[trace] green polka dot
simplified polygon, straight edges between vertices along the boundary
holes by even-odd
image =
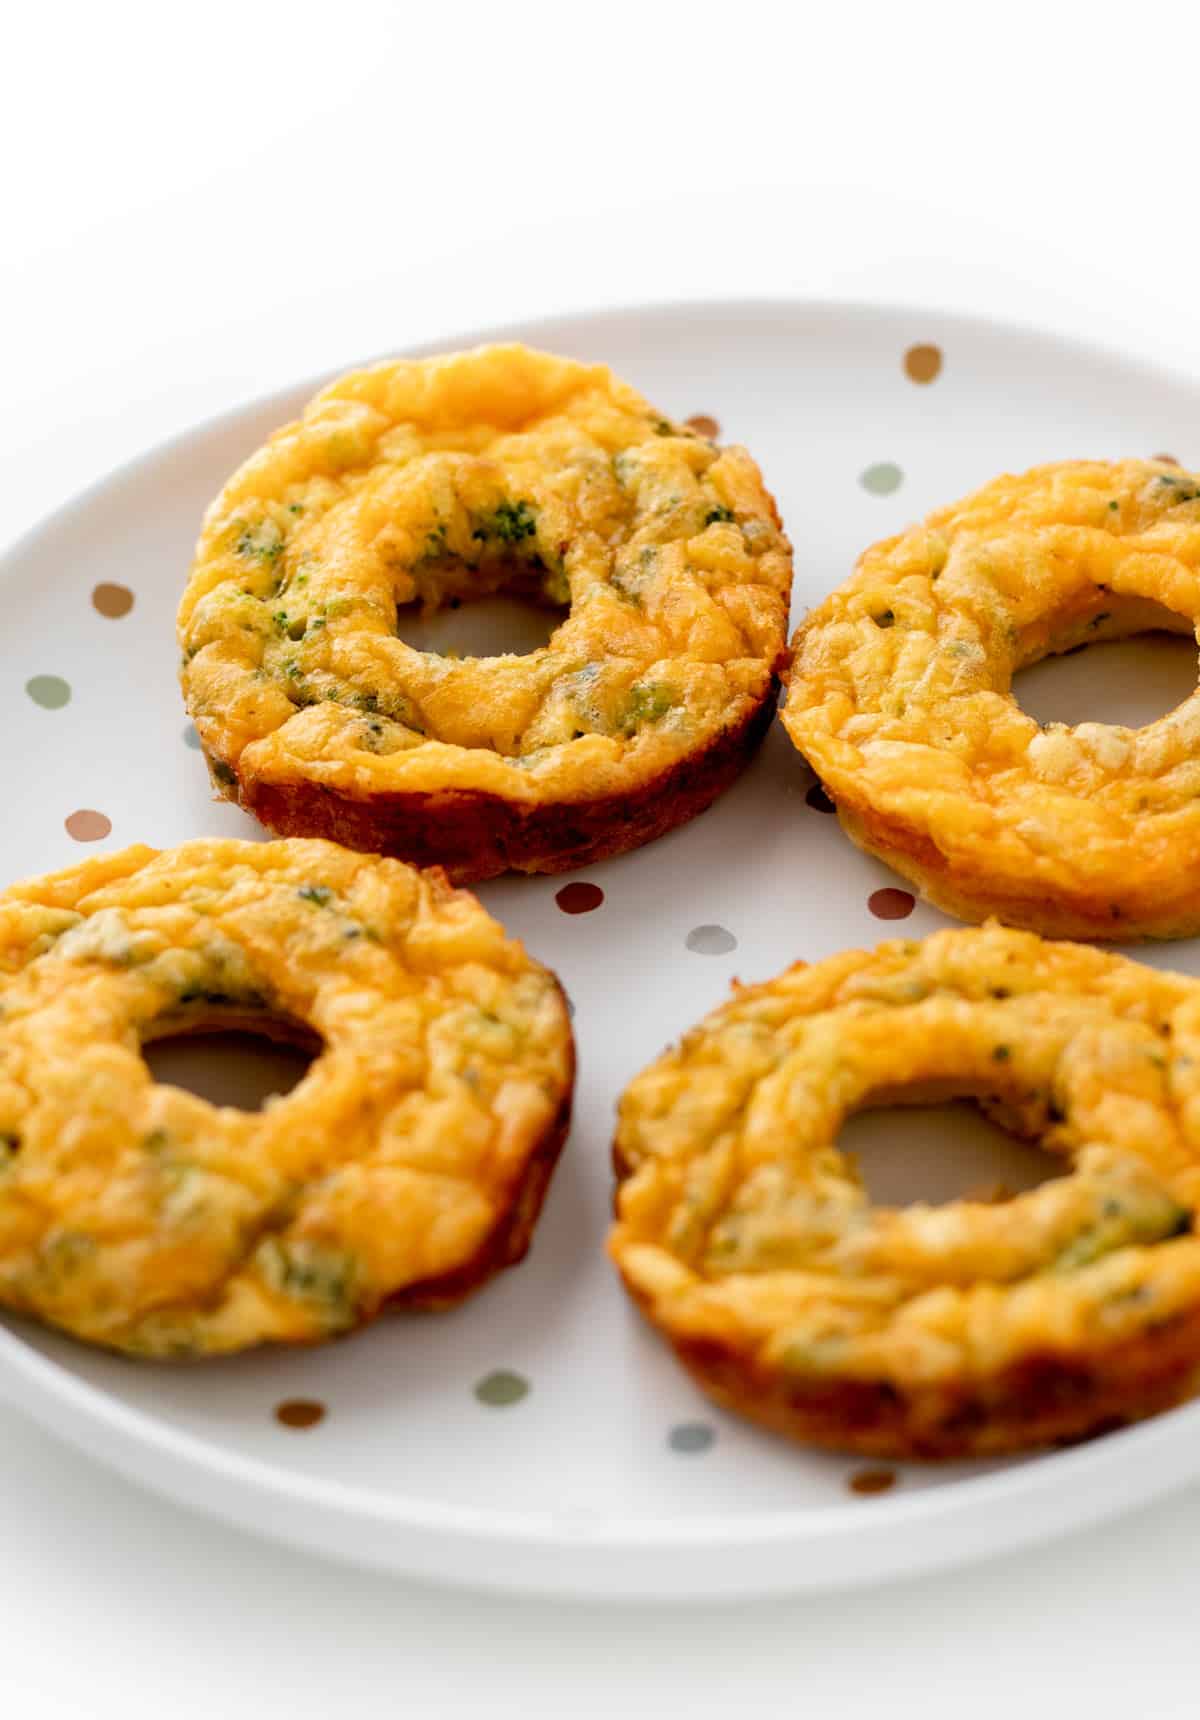
[[[738,943],[736,936],[725,927],[715,924],[706,924],[694,928],[686,935],[685,944],[689,951],[709,955],[725,955],[737,949]]]
[[[183,731],[183,738],[186,745],[195,750],[200,750],[201,746],[200,738],[194,724],[188,722]]]
[[[486,1375],[475,1384],[474,1393],[478,1401],[490,1407],[505,1407],[520,1401],[530,1392],[529,1382],[521,1375],[508,1370],[496,1370]]]
[[[52,675],[37,675],[27,681],[25,689],[32,702],[45,709],[50,710],[62,708],[68,703],[71,697],[71,689],[68,683],[60,677]]]
[[[903,476],[901,469],[893,463],[883,462],[868,466],[860,476],[860,483],[868,492],[877,495],[888,495],[894,493],[900,486]]]
[[[716,1431],[710,1424],[701,1422],[677,1424],[669,1430],[667,1442],[670,1448],[677,1453],[688,1455],[697,1455],[710,1449],[716,1441]]]

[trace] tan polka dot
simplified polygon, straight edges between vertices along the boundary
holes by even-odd
[[[558,906],[563,912],[572,915],[587,913],[600,907],[604,900],[604,892],[599,886],[585,881],[578,881],[567,884],[557,891],[555,899]]]
[[[1152,460],[1162,463],[1166,463],[1178,467],[1182,464],[1175,456],[1169,453],[1158,453],[1151,456]]]
[[[897,1477],[895,1470],[883,1467],[867,1467],[855,1471],[847,1478],[847,1485],[850,1491],[863,1496],[876,1495],[890,1490],[896,1485]]]
[[[282,1400],[276,1407],[275,1412],[276,1419],[284,1426],[294,1429],[307,1429],[319,1423],[326,1416],[326,1407],[318,1400],[298,1399]]]
[[[937,378],[942,368],[943,356],[940,348],[932,344],[918,344],[909,348],[904,355],[904,369],[909,378],[914,382],[920,384],[929,384]]]
[[[101,840],[110,834],[112,827],[111,820],[101,812],[89,809],[80,809],[70,814],[65,820],[65,827],[69,835],[77,841],[86,842]]]
[[[129,613],[134,603],[134,594],[124,585],[109,583],[100,583],[93,588],[91,599],[93,606],[99,614],[107,618],[118,619]]]
[[[868,906],[872,914],[881,919],[888,920],[896,920],[906,918],[914,911],[915,899],[911,893],[894,887],[886,887],[873,892],[868,899]]]
[[[695,414],[685,420],[688,427],[710,440],[716,439],[720,433],[720,425],[716,419],[706,414]]]

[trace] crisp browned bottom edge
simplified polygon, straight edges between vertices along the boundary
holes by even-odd
[[[558,1111],[529,1160],[511,1202],[473,1257],[449,1273],[404,1288],[386,1299],[383,1308],[441,1311],[458,1305],[504,1268],[518,1264],[526,1255],[555,1168],[570,1127],[574,1078],[573,1062],[571,1080]]]
[[[860,847],[878,857],[915,886],[929,902],[956,918],[977,923],[993,916],[1006,925],[1052,937],[1102,941],[1130,941],[1146,938],[1182,938],[1200,932],[1200,894],[1181,877],[1181,895],[1146,909],[1136,898],[1137,878],[1119,880],[1102,900],[1039,889],[1024,892],[1017,881],[956,870],[927,836],[898,821],[880,817],[868,807],[840,802],[829,790],[845,833]]]
[[[636,790],[583,800],[526,806],[489,793],[457,790],[433,793],[395,793],[359,799],[306,781],[280,785],[240,774],[235,790],[219,789],[236,800],[277,837],[321,837],[358,851],[379,853],[422,867],[442,865],[455,884],[478,882],[512,870],[543,873],[574,870],[644,845],[702,813],[739,775],[762,740],[773,714],[779,684],[773,680],[767,693],[742,721],[725,729],[708,744]]]
[[[717,1404],[793,1440],[841,1452],[899,1460],[938,1460],[999,1455],[1081,1440],[1145,1418],[1186,1400],[1200,1385],[1200,1309],[1195,1309],[1146,1337],[1088,1356],[1031,1355],[1009,1369],[981,1381],[966,1380],[904,1389],[885,1381],[805,1378],[765,1367],[756,1359],[716,1340],[670,1339],[677,1356],[700,1388]]]

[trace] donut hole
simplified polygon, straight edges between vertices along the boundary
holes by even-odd
[[[1099,722],[1137,729],[1167,716],[1197,690],[1198,673],[1197,648],[1192,621],[1149,599],[1120,599],[1102,592],[1088,614],[1059,618],[1042,631],[1013,680],[1012,692],[1022,710],[1043,725]]]
[[[545,647],[568,610],[565,575],[548,568],[537,548],[533,512],[525,502],[500,504],[493,514],[481,516],[473,536],[479,547],[479,560],[468,560],[450,553],[435,554],[413,571],[413,600],[396,604],[396,634],[414,649],[443,656],[476,657],[529,654]]]
[[[319,1036],[300,1021],[274,1016],[261,1022],[210,1014],[194,1021],[166,1018],[143,1041],[142,1054],[156,1082],[178,1087],[213,1104],[251,1113],[260,1112],[269,1099],[286,1095],[299,1083],[323,1048]]]
[[[935,1206],[962,1199],[1000,1201],[1032,1189],[1068,1171],[1063,1159],[1042,1148],[1036,1141],[1009,1131],[984,1114],[977,1101],[965,1096],[937,1104],[925,1103],[923,1094],[911,1104],[891,1095],[851,1115],[843,1125],[837,1144],[840,1151],[853,1160],[872,1203],[897,1208],[920,1202]]]
[[[553,605],[539,597],[514,590],[495,591],[468,601],[455,595],[431,613],[417,603],[397,607],[397,635],[414,649],[431,654],[463,658],[529,654],[546,647],[567,611],[564,607]]]

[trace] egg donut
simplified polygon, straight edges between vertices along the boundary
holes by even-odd
[[[739,773],[770,719],[784,654],[792,554],[756,465],[743,448],[720,448],[662,415],[606,369],[507,345],[425,360],[387,362],[334,381],[237,471],[209,509],[178,616],[183,691],[217,787],[279,834],[317,836],[445,869],[456,881],[575,867],[640,845],[701,812]],[[547,646],[529,654],[457,659],[415,649],[402,638],[405,617],[504,590],[547,604],[561,618]]]
[[[349,1331],[391,1304],[436,1308],[456,1302],[525,1252],[568,1123],[573,1081],[573,1039],[560,986],[470,897],[440,876],[308,839],[266,844],[212,839],[161,852],[140,846],[13,887],[0,897],[0,1304],[108,1348],[153,1357],[219,1354],[266,1342],[310,1343]],[[293,1040],[318,1052],[299,1085],[255,1114],[219,1106],[153,1079],[140,1050],[150,1039],[219,1027]]]
[[[619,1186],[611,1252],[629,1291],[704,1389],[720,1403],[797,1439],[848,1451],[902,1458],[993,1454],[1077,1437],[1175,1404],[1200,1382],[1200,1239],[1193,1231],[1200,1186],[1200,983],[1087,947],[1050,943],[993,924],[794,966],[769,983],[741,989],[631,1083],[621,1101],[615,1149]],[[1009,1129],[1036,1140],[1063,1163],[1061,1175],[1000,1205],[960,1200],[941,1206],[875,1207],[835,1141],[845,1116],[866,1106],[970,1095]]]
[[[796,635],[784,723],[834,800],[845,830],[949,913],[972,921],[990,916],[1047,934],[1094,939],[1185,936],[1200,930],[1200,692],[1139,730],[1096,722],[1039,725],[1011,696],[1013,673],[1047,655],[1157,627],[1194,635],[1200,616],[1200,481],[1166,462],[1060,463],[1005,477],[866,552],[853,576],[814,611]]]

